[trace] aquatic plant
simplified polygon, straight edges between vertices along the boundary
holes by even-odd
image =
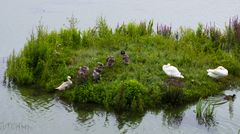
[[[215,125],[214,115],[214,111],[215,107],[214,102],[210,101],[205,101],[201,99],[200,99],[196,105],[196,109],[195,110],[196,114],[196,118],[197,118],[199,124],[205,124],[206,126],[210,126]]]

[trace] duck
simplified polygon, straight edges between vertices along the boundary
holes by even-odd
[[[224,96],[224,100],[233,101],[234,101],[234,100],[236,96],[235,94],[231,95],[226,95]]]
[[[120,54],[121,54],[123,61],[124,64],[127,65],[129,64],[129,57],[127,53],[123,50],[122,50]]]
[[[115,58],[112,56],[108,56],[107,60],[106,58],[107,64],[108,67],[112,67],[113,66],[115,62]]]
[[[214,69],[207,69],[208,75],[209,76],[213,78],[218,79],[224,77],[226,77],[228,74],[228,70],[223,67],[224,66],[220,66]]]
[[[98,71],[100,70],[94,69],[92,74],[93,78],[94,81],[97,82],[100,80],[101,76],[100,72]]]
[[[78,74],[80,76],[84,76],[88,74],[89,68],[86,66],[82,66],[84,67],[79,67]]]
[[[169,62],[167,65],[163,65],[162,68],[163,70],[168,76],[173,77],[180,78],[184,78],[184,77],[178,69],[174,66],[172,66]]]
[[[100,62],[97,62],[97,66],[95,70],[100,73],[104,70],[104,64]]]
[[[71,76],[67,76],[67,81],[63,82],[60,86],[55,89],[62,91],[63,91],[68,88],[72,85],[72,81],[70,80],[71,78]]]

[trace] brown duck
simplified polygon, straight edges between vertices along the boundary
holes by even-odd
[[[226,95],[224,96],[224,100],[233,101],[234,101],[234,100],[236,96],[235,94],[231,95]]]

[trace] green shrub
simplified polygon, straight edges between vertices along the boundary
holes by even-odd
[[[184,98],[184,93],[182,88],[174,87],[167,87],[169,88],[165,89],[165,91],[163,91],[161,99],[161,102],[164,104],[166,104],[170,106],[175,106],[183,104]]]
[[[144,109],[145,105],[144,101],[146,96],[146,90],[144,86],[136,80],[127,80],[121,84],[120,88],[117,93],[117,94],[114,99],[115,101],[115,106],[117,110],[129,109],[130,110],[142,112]]]

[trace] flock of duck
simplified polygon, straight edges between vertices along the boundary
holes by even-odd
[[[78,83],[82,81],[86,81],[88,77],[89,73],[89,68],[86,66],[81,66],[83,67],[79,67],[79,69],[77,73],[77,77]],[[96,67],[94,69],[92,73],[92,77],[94,81],[94,82],[98,82],[99,81],[101,77],[101,73],[102,73],[104,68],[104,64],[100,62],[98,62]],[[64,82],[58,87],[55,89],[62,91],[70,87],[73,83],[70,76],[67,76],[67,81]],[[110,68],[114,65],[115,61],[115,58],[112,56],[108,56],[106,60],[106,62],[107,62],[105,66],[110,67]],[[121,54],[122,58],[124,64],[127,65],[129,64],[129,58],[128,54],[124,51],[122,50],[120,54]]]
[[[224,66],[220,66],[214,69],[207,69],[207,75],[213,78],[218,79],[224,77],[226,77],[228,74],[228,70],[223,67]],[[170,77],[180,78],[184,78],[184,77],[178,69],[174,66],[173,66],[169,63],[167,64],[162,66],[162,69],[165,73],[167,75]],[[96,67],[95,68],[92,73],[92,75],[94,82],[98,82],[100,80],[102,71],[103,71],[104,66],[105,65],[100,62],[98,62]],[[80,80],[86,80],[88,75],[89,75],[89,68],[86,66],[81,66],[78,71],[77,78]],[[67,81],[63,82],[60,86],[55,89],[60,90],[62,91],[70,87],[73,83],[70,76],[67,76]],[[123,61],[124,64],[128,65],[129,63],[129,57],[126,52],[122,50],[120,54],[121,54]],[[106,60],[106,66],[111,67],[114,65],[115,61],[114,57],[112,56],[108,56]]]

